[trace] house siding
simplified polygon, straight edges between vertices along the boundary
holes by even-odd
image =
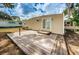
[[[63,28],[64,23],[63,14],[56,14],[54,15],[53,15],[49,16],[51,15],[39,17],[33,18],[29,20],[28,20],[25,22],[26,26],[27,26],[32,29],[35,30],[46,30],[42,28],[42,23],[43,19],[51,18],[52,21],[51,30],[47,29],[47,31],[51,31],[52,33],[63,34],[64,34],[64,26]],[[37,20],[38,20],[38,21],[37,22]]]

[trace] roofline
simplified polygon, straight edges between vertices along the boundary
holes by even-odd
[[[59,14],[53,14],[43,15],[30,18],[28,19],[31,19],[43,17],[51,16],[58,15],[63,15],[63,13]]]

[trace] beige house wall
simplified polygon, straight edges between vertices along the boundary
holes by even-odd
[[[25,21],[26,26],[27,26],[32,29],[35,30],[42,30],[51,31],[52,33],[63,34],[64,34],[64,25],[63,14],[54,14],[56,15],[51,15],[41,16],[33,18],[32,18],[29,20]],[[51,18],[52,22],[51,21],[52,25],[51,23],[51,29],[44,29],[43,26],[43,19],[48,19]]]

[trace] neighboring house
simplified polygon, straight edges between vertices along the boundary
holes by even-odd
[[[21,26],[18,22],[6,21],[0,21],[0,28],[11,28],[20,27]]]
[[[54,14],[50,15],[45,15],[37,17],[32,18],[28,20],[24,21],[24,25],[29,28],[35,30],[40,30],[49,31],[53,33],[62,34],[64,34],[64,19],[63,14]]]
[[[79,26],[77,26],[76,27],[75,22],[71,22],[70,20],[65,20],[64,25],[65,29],[67,30],[71,30],[75,32],[79,33]]]

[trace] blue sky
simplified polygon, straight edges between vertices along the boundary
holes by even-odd
[[[37,16],[51,14],[58,14],[63,12],[63,11],[66,7],[67,6],[63,3],[16,3],[14,8],[12,9],[8,8],[4,8],[2,4],[0,4],[0,11],[2,11],[9,14],[13,16],[19,16],[19,17],[24,19],[27,18],[36,17]]]

